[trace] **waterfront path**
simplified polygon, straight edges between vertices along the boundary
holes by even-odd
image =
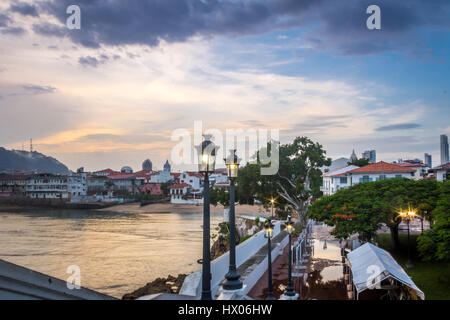
[[[314,225],[312,228],[312,237],[314,240],[314,255],[308,262],[303,265],[307,268],[301,272],[293,267],[293,272],[302,277],[293,277],[295,290],[299,295],[299,300],[342,300],[346,299],[346,291],[343,276],[343,266],[340,253],[340,247],[338,242],[330,233],[330,228],[323,225]],[[274,295],[278,300],[286,288],[288,275],[288,247],[286,247],[281,255],[277,257],[273,263],[273,289]],[[268,290],[267,283],[268,275],[266,271],[247,295],[254,299],[266,299]],[[262,254],[267,255],[267,248]]]

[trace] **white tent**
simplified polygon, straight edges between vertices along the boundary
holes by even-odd
[[[353,281],[358,294],[379,284],[384,280],[391,278],[396,280],[415,291],[419,297],[423,300],[425,299],[425,295],[414,283],[402,268],[388,252],[370,243],[366,243],[346,255],[352,271]]]

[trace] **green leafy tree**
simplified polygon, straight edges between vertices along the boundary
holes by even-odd
[[[361,240],[370,241],[383,223],[390,228],[393,245],[399,248],[398,227],[401,221],[399,217],[399,211],[403,209],[425,207],[431,210],[434,208],[437,198],[437,183],[433,181],[418,181],[402,178],[396,178],[371,182],[360,183],[348,188],[340,190],[334,195],[323,197],[312,204],[310,208],[313,218],[335,227],[333,233],[339,237],[346,238],[352,234],[359,233]]]
[[[433,228],[418,237],[418,251],[423,260],[428,261],[434,260],[443,261],[450,261],[450,181],[446,181],[439,184],[439,198],[435,208],[432,212]]]
[[[360,159],[356,159],[351,161],[346,164],[350,165],[354,165],[360,167],[362,167],[368,165],[370,163],[369,159],[361,158]]]
[[[270,144],[258,151],[255,157],[256,163],[248,164],[239,171],[239,175],[237,181],[240,203],[244,203],[253,204],[255,200],[260,201],[267,208],[271,206],[270,199],[275,198],[275,206],[277,215],[281,218],[285,218],[288,213],[296,213],[300,221],[304,224],[306,220],[307,207],[311,198],[320,196],[320,188],[322,176],[321,167],[327,165],[331,165],[331,159],[325,157],[326,152],[320,144],[314,142],[306,137],[296,137],[292,143],[281,145],[274,143]],[[274,152],[279,154],[279,169],[277,173],[273,175],[261,175],[261,168],[268,165],[262,164],[261,155],[266,153],[270,158]]]

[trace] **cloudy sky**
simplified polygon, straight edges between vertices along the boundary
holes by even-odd
[[[322,143],[331,157],[349,156],[354,148],[359,156],[364,150],[376,149],[378,160],[392,161],[401,158],[423,158],[424,151],[432,154],[434,166],[439,163],[439,134],[450,134],[450,4],[448,0],[371,1],[361,0],[202,0],[45,0],[31,1],[1,0],[0,8],[0,146],[17,150],[32,137],[36,150],[55,157],[73,169],[82,166],[90,170],[129,165],[138,170],[144,159],[149,158],[160,169],[175,143],[171,139],[172,131],[181,128],[192,130],[194,121],[201,120],[206,128],[279,129],[282,142],[289,142],[294,136],[305,135]],[[75,3],[81,8],[81,30],[68,30],[66,8]],[[374,3],[381,8],[381,30],[368,30],[366,8]]]

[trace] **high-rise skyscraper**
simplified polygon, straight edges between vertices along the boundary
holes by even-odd
[[[376,150],[367,150],[369,151],[364,151],[362,154],[362,156],[364,159],[368,159],[371,163],[376,163]]]
[[[430,168],[432,168],[432,156],[430,154],[426,153],[424,155],[424,161],[425,165],[426,165]]]
[[[441,135],[440,138],[440,149],[441,161],[441,165],[449,162],[449,149],[448,136],[446,135]]]

